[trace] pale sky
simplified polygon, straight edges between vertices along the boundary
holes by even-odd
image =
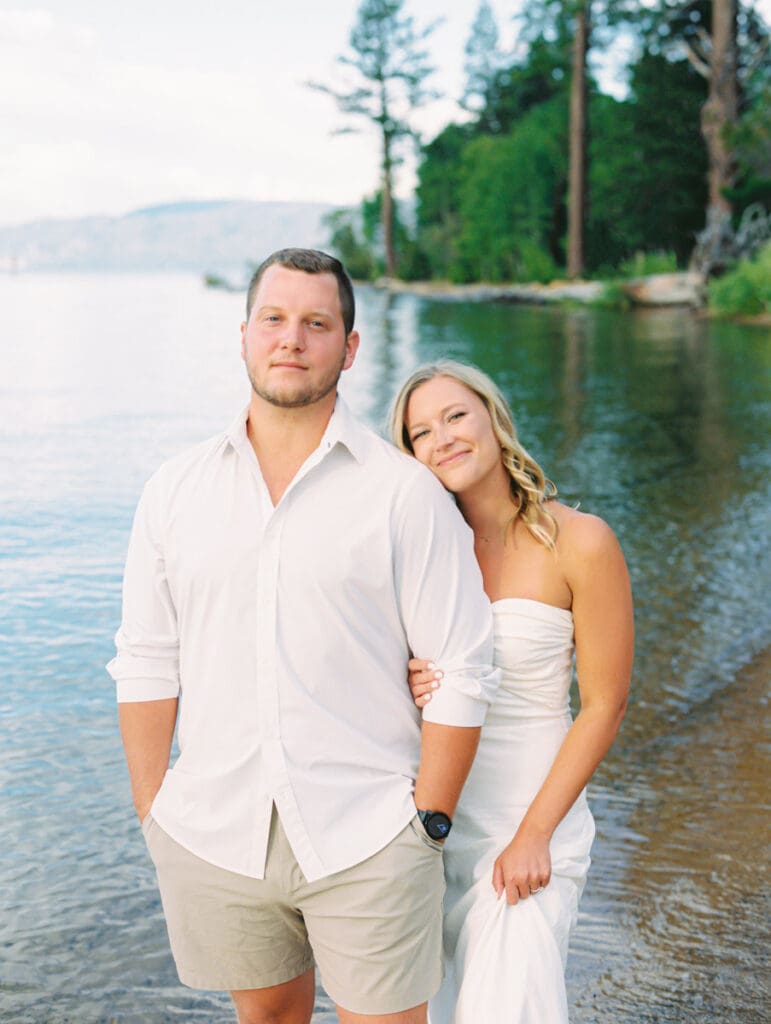
[[[0,226],[43,218],[122,213],[143,206],[184,199],[312,200],[351,205],[378,186],[379,140],[372,130],[335,137],[330,134],[346,123],[332,99],[303,85],[309,78],[331,83],[338,73],[334,57],[345,50],[359,0],[224,0],[215,4],[192,5],[188,0],[17,0],[0,0]],[[464,47],[478,0],[407,0],[406,9],[421,24],[443,15],[445,20],[428,42],[438,72],[431,83],[449,97],[418,112],[413,122],[428,138],[460,113],[453,100],[462,92]],[[522,0],[492,0],[505,45],[514,43],[511,18]],[[400,172],[398,191],[407,195],[415,182],[409,162]]]

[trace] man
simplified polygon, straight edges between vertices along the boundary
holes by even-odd
[[[441,846],[477,744],[480,724],[497,682],[492,660],[491,618],[467,528],[434,476],[356,422],[336,392],[339,375],[353,364],[359,344],[351,283],[338,260],[311,250],[282,250],[265,260],[251,281],[240,349],[252,387],[248,408],[225,433],[166,463],[147,483],[136,514],[126,565],[123,618],[110,671],[117,683],[120,721],[136,809],[157,871],[173,954],[181,980],[192,987],[230,990],[241,1023],[308,1024],[314,1003],[314,958],[343,1024],[423,1024],[427,999],[439,988],[442,879]],[[442,686],[420,722],[404,678],[409,652],[431,654],[446,669]],[[179,756],[168,769],[179,701]]]

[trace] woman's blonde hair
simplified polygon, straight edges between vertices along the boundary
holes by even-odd
[[[442,360],[418,367],[404,383],[394,399],[389,419],[390,433],[394,444],[405,452],[415,455],[406,424],[406,415],[409,399],[417,388],[436,377],[447,377],[455,380],[466,387],[480,398],[489,413],[494,433],[500,445],[502,462],[509,475],[512,501],[515,507],[514,519],[519,516],[533,536],[550,549],[554,550],[557,533],[557,522],[546,506],[546,502],[557,496],[557,488],[544,474],[537,462],[532,458],[518,440],[511,412],[500,390],[490,378],[475,366],[448,360]]]

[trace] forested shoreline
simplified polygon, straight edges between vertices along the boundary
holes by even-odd
[[[430,43],[434,25],[418,27],[400,0],[363,0],[341,64],[359,77],[347,90],[313,83],[335,99],[343,115],[378,132],[383,156],[379,188],[356,209],[337,211],[329,217],[330,244],[358,278],[503,283],[622,278],[692,268],[708,278],[742,274],[739,290],[749,312],[765,312],[771,300],[764,273],[753,272],[771,233],[771,72],[768,27],[752,3],[662,0],[650,5],[626,0],[532,0],[516,18],[515,44],[509,51],[501,46],[498,24],[487,0],[480,2],[465,49],[464,120],[449,124],[420,147],[414,205],[401,207],[393,198],[394,177],[403,148],[413,136],[411,113],[430,98]],[[624,74],[629,87],[623,100],[602,93],[595,70],[596,61],[623,37],[629,57]]]

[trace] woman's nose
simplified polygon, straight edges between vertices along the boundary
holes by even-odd
[[[435,445],[440,448],[452,443],[453,439],[451,431],[448,428],[446,424],[439,424],[435,431]]]

